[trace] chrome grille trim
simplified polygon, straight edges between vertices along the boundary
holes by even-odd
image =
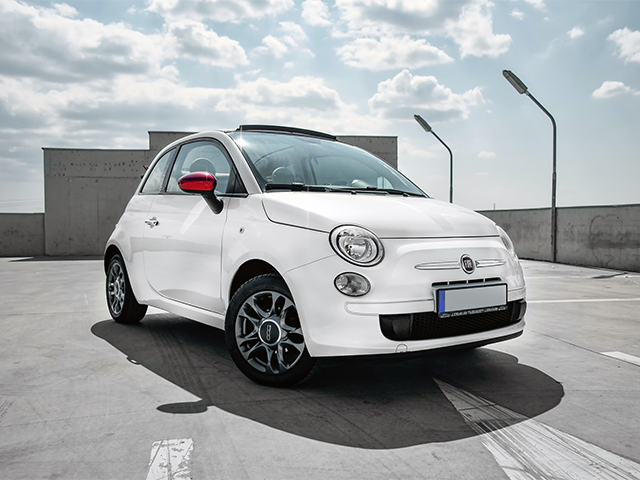
[[[478,268],[495,267],[504,265],[507,263],[505,259],[486,259],[482,260],[475,261],[477,269]]]
[[[460,269],[460,261],[440,261],[438,262],[430,262],[418,264],[413,268],[420,270],[455,270]]]
[[[414,268],[418,270],[456,270],[460,269],[460,261],[438,261],[434,262],[427,262],[415,265]],[[475,263],[476,268],[480,268],[497,267],[505,265],[507,263],[506,259],[493,258],[495,259],[488,259],[476,260]]]

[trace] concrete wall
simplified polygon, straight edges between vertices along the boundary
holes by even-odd
[[[361,148],[370,152],[377,156],[392,166],[397,169],[398,159],[398,146],[397,137],[371,136],[337,136],[339,141]]]
[[[0,256],[32,256],[44,254],[44,213],[24,214],[0,213]]]
[[[640,205],[620,205],[616,206],[566,207],[558,208],[557,262],[567,264],[608,268],[626,271],[640,271]],[[550,209],[531,209],[529,210],[489,211],[479,212],[492,219],[506,230],[514,242],[518,255],[522,258],[551,261],[551,214]]]
[[[164,146],[189,134],[189,132],[149,132],[149,150],[105,150],[44,148],[45,185],[45,208],[44,227],[45,233],[45,255],[101,255],[108,238],[140,181],[145,165],[149,165],[156,155]],[[341,141],[367,149],[397,168],[397,137],[340,136]]]
[[[189,134],[189,132],[149,132],[149,150],[109,150],[44,148],[45,190],[45,255],[101,255],[108,238],[139,183],[145,166],[150,164],[158,152],[166,145]]]
[[[101,254],[105,243],[141,179],[145,165],[150,164],[149,152],[142,150],[89,150],[55,149],[46,148],[44,152],[45,182],[45,255],[92,255]]]
[[[640,271],[640,205],[622,205],[620,206],[581,207],[562,208],[558,212],[558,247],[557,262],[562,263],[610,268],[621,270]]]
[[[490,218],[499,225],[508,233],[514,244],[519,258],[542,260],[547,261],[552,261],[551,234],[551,208],[542,209],[514,210],[480,211],[480,213]]]

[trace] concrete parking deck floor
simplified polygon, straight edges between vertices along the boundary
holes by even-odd
[[[100,259],[14,259],[0,258],[0,479],[254,479],[425,478],[442,480],[531,478],[640,479],[640,274],[599,270],[525,261],[529,305],[525,335],[517,339],[462,353],[423,357],[325,362],[314,377],[293,389],[270,389],[253,384],[236,369],[226,351],[222,332],[182,318],[152,310],[139,326],[122,326],[110,321],[103,295],[104,276]]]

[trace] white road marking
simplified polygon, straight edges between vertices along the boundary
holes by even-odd
[[[640,301],[640,298],[612,298],[590,299],[573,299],[551,300],[527,300],[527,304],[540,304],[563,303],[584,303],[607,302],[636,302]]]
[[[561,275],[539,276],[529,276],[525,274],[525,280],[550,279],[585,279],[587,280],[592,279],[596,280],[609,279],[619,279],[636,278],[640,278],[640,275],[635,274],[623,273],[617,273],[613,272],[609,273],[605,272],[605,273],[595,276],[591,274],[575,275]]]
[[[539,422],[452,386],[444,382],[436,380],[440,388],[468,424],[480,437],[484,445],[492,454],[507,476],[512,480],[534,480],[543,479],[566,480],[636,480],[640,478],[640,464],[636,463]]]
[[[640,357],[634,356],[622,352],[614,351],[612,352],[599,352],[603,355],[618,359],[630,363],[640,366]]]
[[[193,439],[174,439],[155,442],[152,447],[147,480],[191,480],[191,454],[193,450]]]

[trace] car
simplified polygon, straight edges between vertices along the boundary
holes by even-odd
[[[255,382],[271,386],[289,386],[306,379],[320,358],[425,352],[456,348],[466,349],[517,337],[523,332],[526,307],[526,288],[522,268],[508,234],[493,221],[469,209],[431,198],[401,173],[368,151],[338,141],[335,136],[305,129],[264,125],[244,125],[232,131],[212,131],[189,135],[163,148],[149,167],[105,246],[106,299],[111,317],[124,325],[141,321],[149,305],[224,330],[229,354],[242,373]]]

